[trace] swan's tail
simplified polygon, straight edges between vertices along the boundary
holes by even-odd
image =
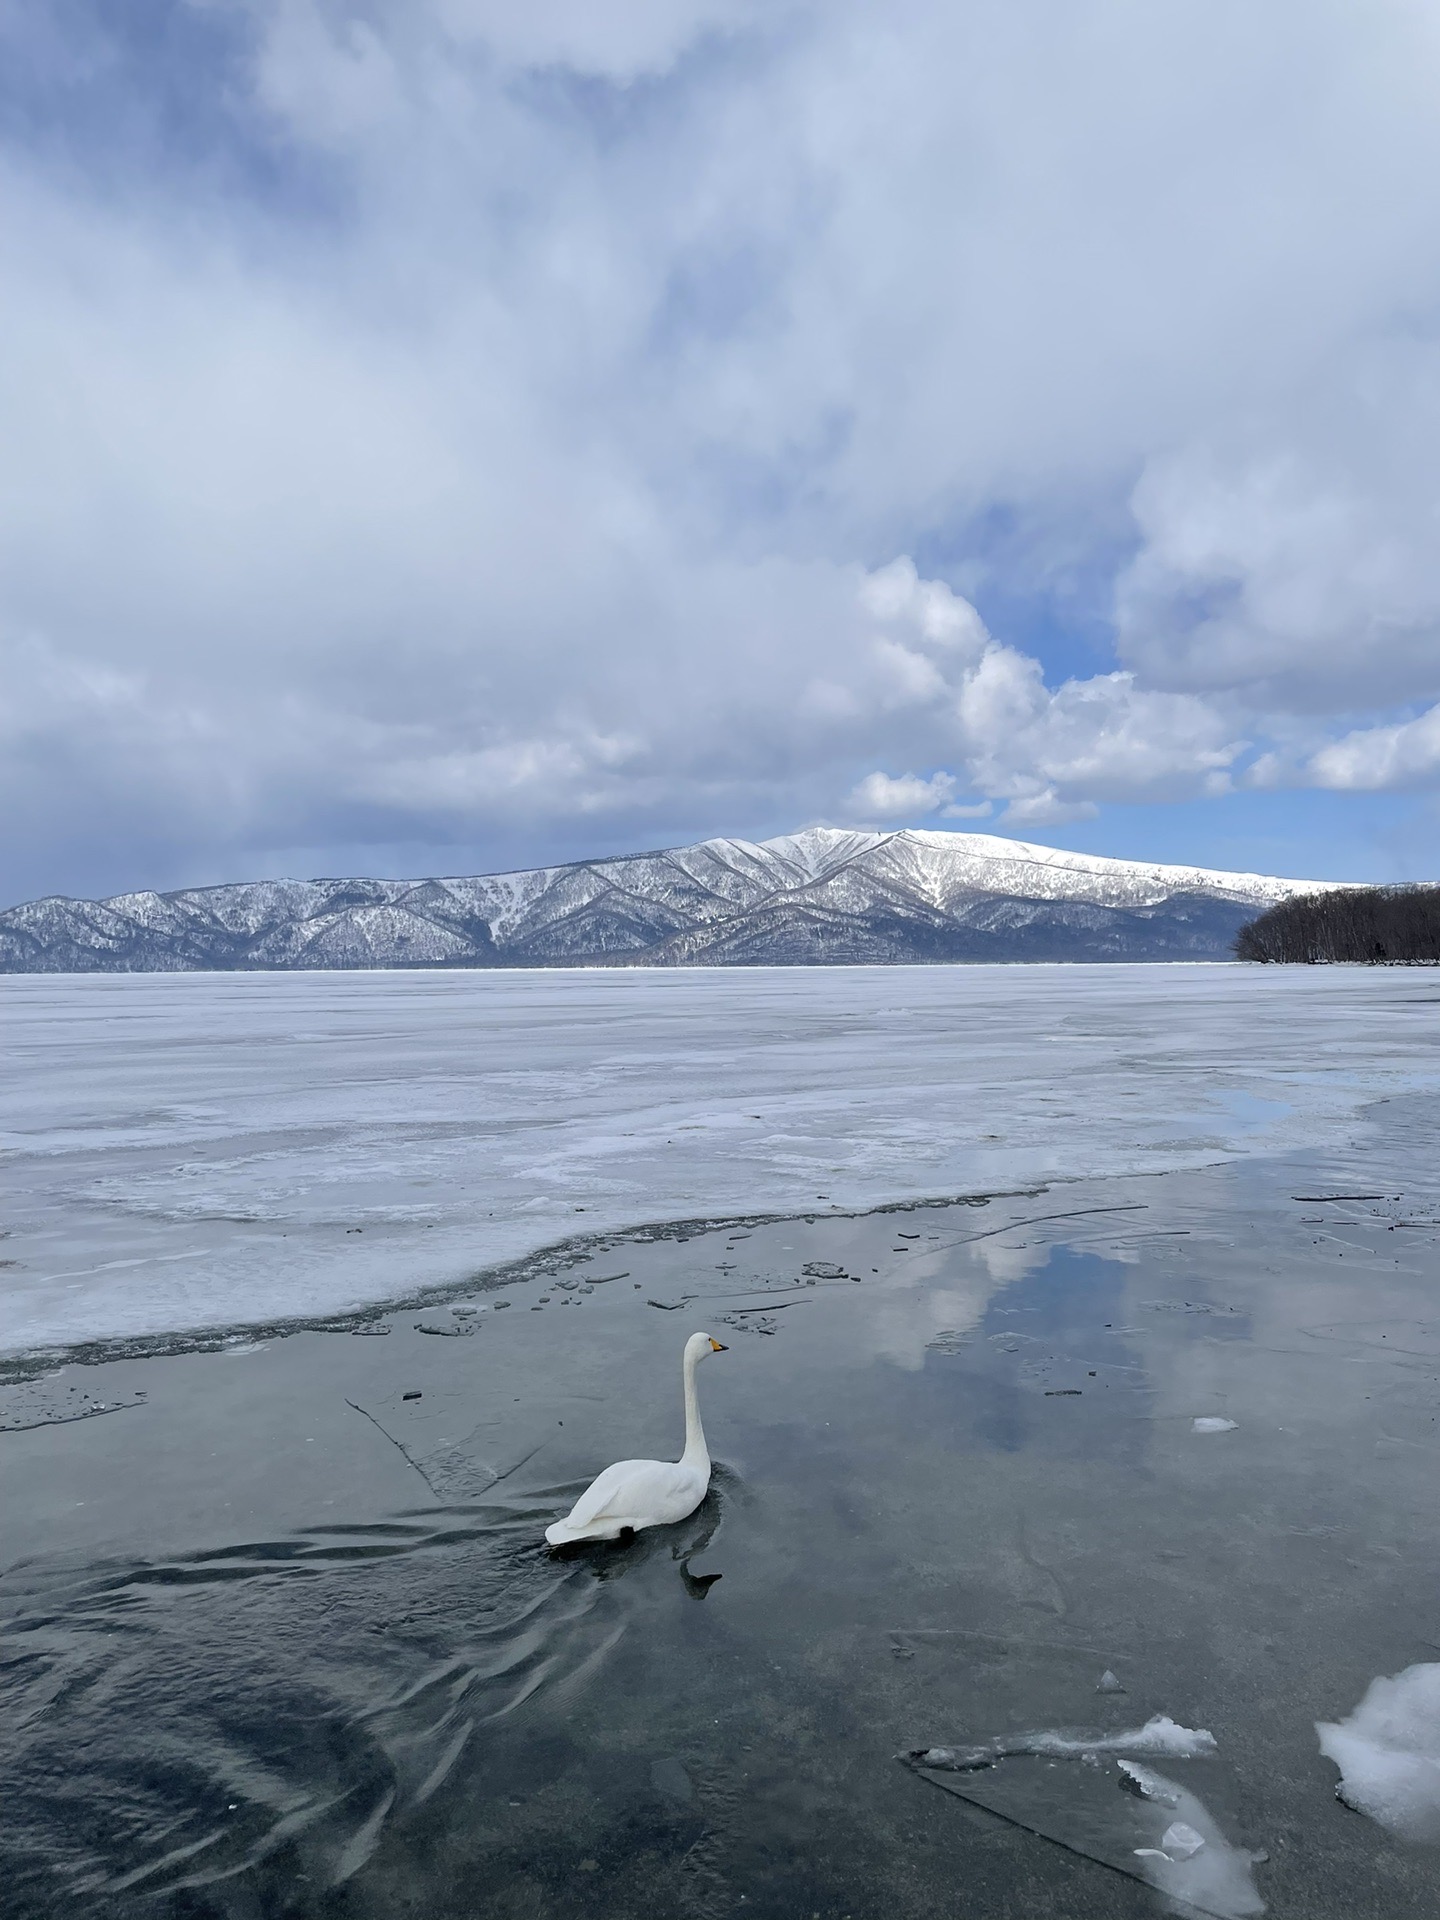
[[[591,1540],[615,1540],[626,1530],[622,1524],[611,1520],[607,1520],[576,1526],[567,1518],[554,1523],[545,1530],[545,1539],[551,1547]]]
[[[545,1529],[545,1540],[555,1548],[566,1548],[578,1540],[611,1540],[615,1536],[600,1526],[572,1526],[566,1521],[559,1521]]]

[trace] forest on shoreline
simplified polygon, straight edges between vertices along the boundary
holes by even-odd
[[[1233,950],[1239,960],[1263,963],[1435,964],[1440,961],[1440,885],[1416,885],[1344,889],[1292,897],[1275,905],[1238,931]]]

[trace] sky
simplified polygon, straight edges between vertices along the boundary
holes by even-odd
[[[1087,851],[1322,878],[1440,878],[1440,12],[1415,0],[459,0],[0,0],[0,902],[287,874],[475,872],[825,823],[993,832]]]

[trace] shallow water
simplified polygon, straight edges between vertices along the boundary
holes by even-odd
[[[1440,1849],[1409,1845],[1339,1804],[1313,1726],[1348,1714],[1374,1676],[1439,1656],[1440,1307],[1434,1274],[1440,1210],[1424,1109],[1397,1101],[1351,1150],[1313,1159],[1052,1188],[1031,1196],[614,1245],[564,1271],[445,1306],[390,1315],[388,1335],[309,1334],[217,1352],[77,1368],[1,1390],[0,1483],[6,1518],[0,1765],[8,1916],[608,1916],[1130,1916],[1168,1910],[1134,1848],[1156,1843],[1109,1761],[1021,1754],[974,1775],[917,1771],[896,1754],[1069,1728],[1113,1735],[1162,1714],[1215,1736],[1214,1756],[1151,1762],[1196,1801],[1270,1914],[1316,1920],[1429,1915],[1440,1908]],[[679,1346],[696,1324],[730,1343],[698,1376],[717,1476],[707,1506],[682,1528],[555,1558],[539,1535],[608,1459],[679,1448]]]

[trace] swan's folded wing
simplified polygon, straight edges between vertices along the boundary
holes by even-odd
[[[676,1463],[651,1460],[619,1461],[601,1472],[580,1497],[565,1524],[578,1529],[612,1518],[632,1523],[639,1516],[662,1519],[684,1494],[691,1478]]]

